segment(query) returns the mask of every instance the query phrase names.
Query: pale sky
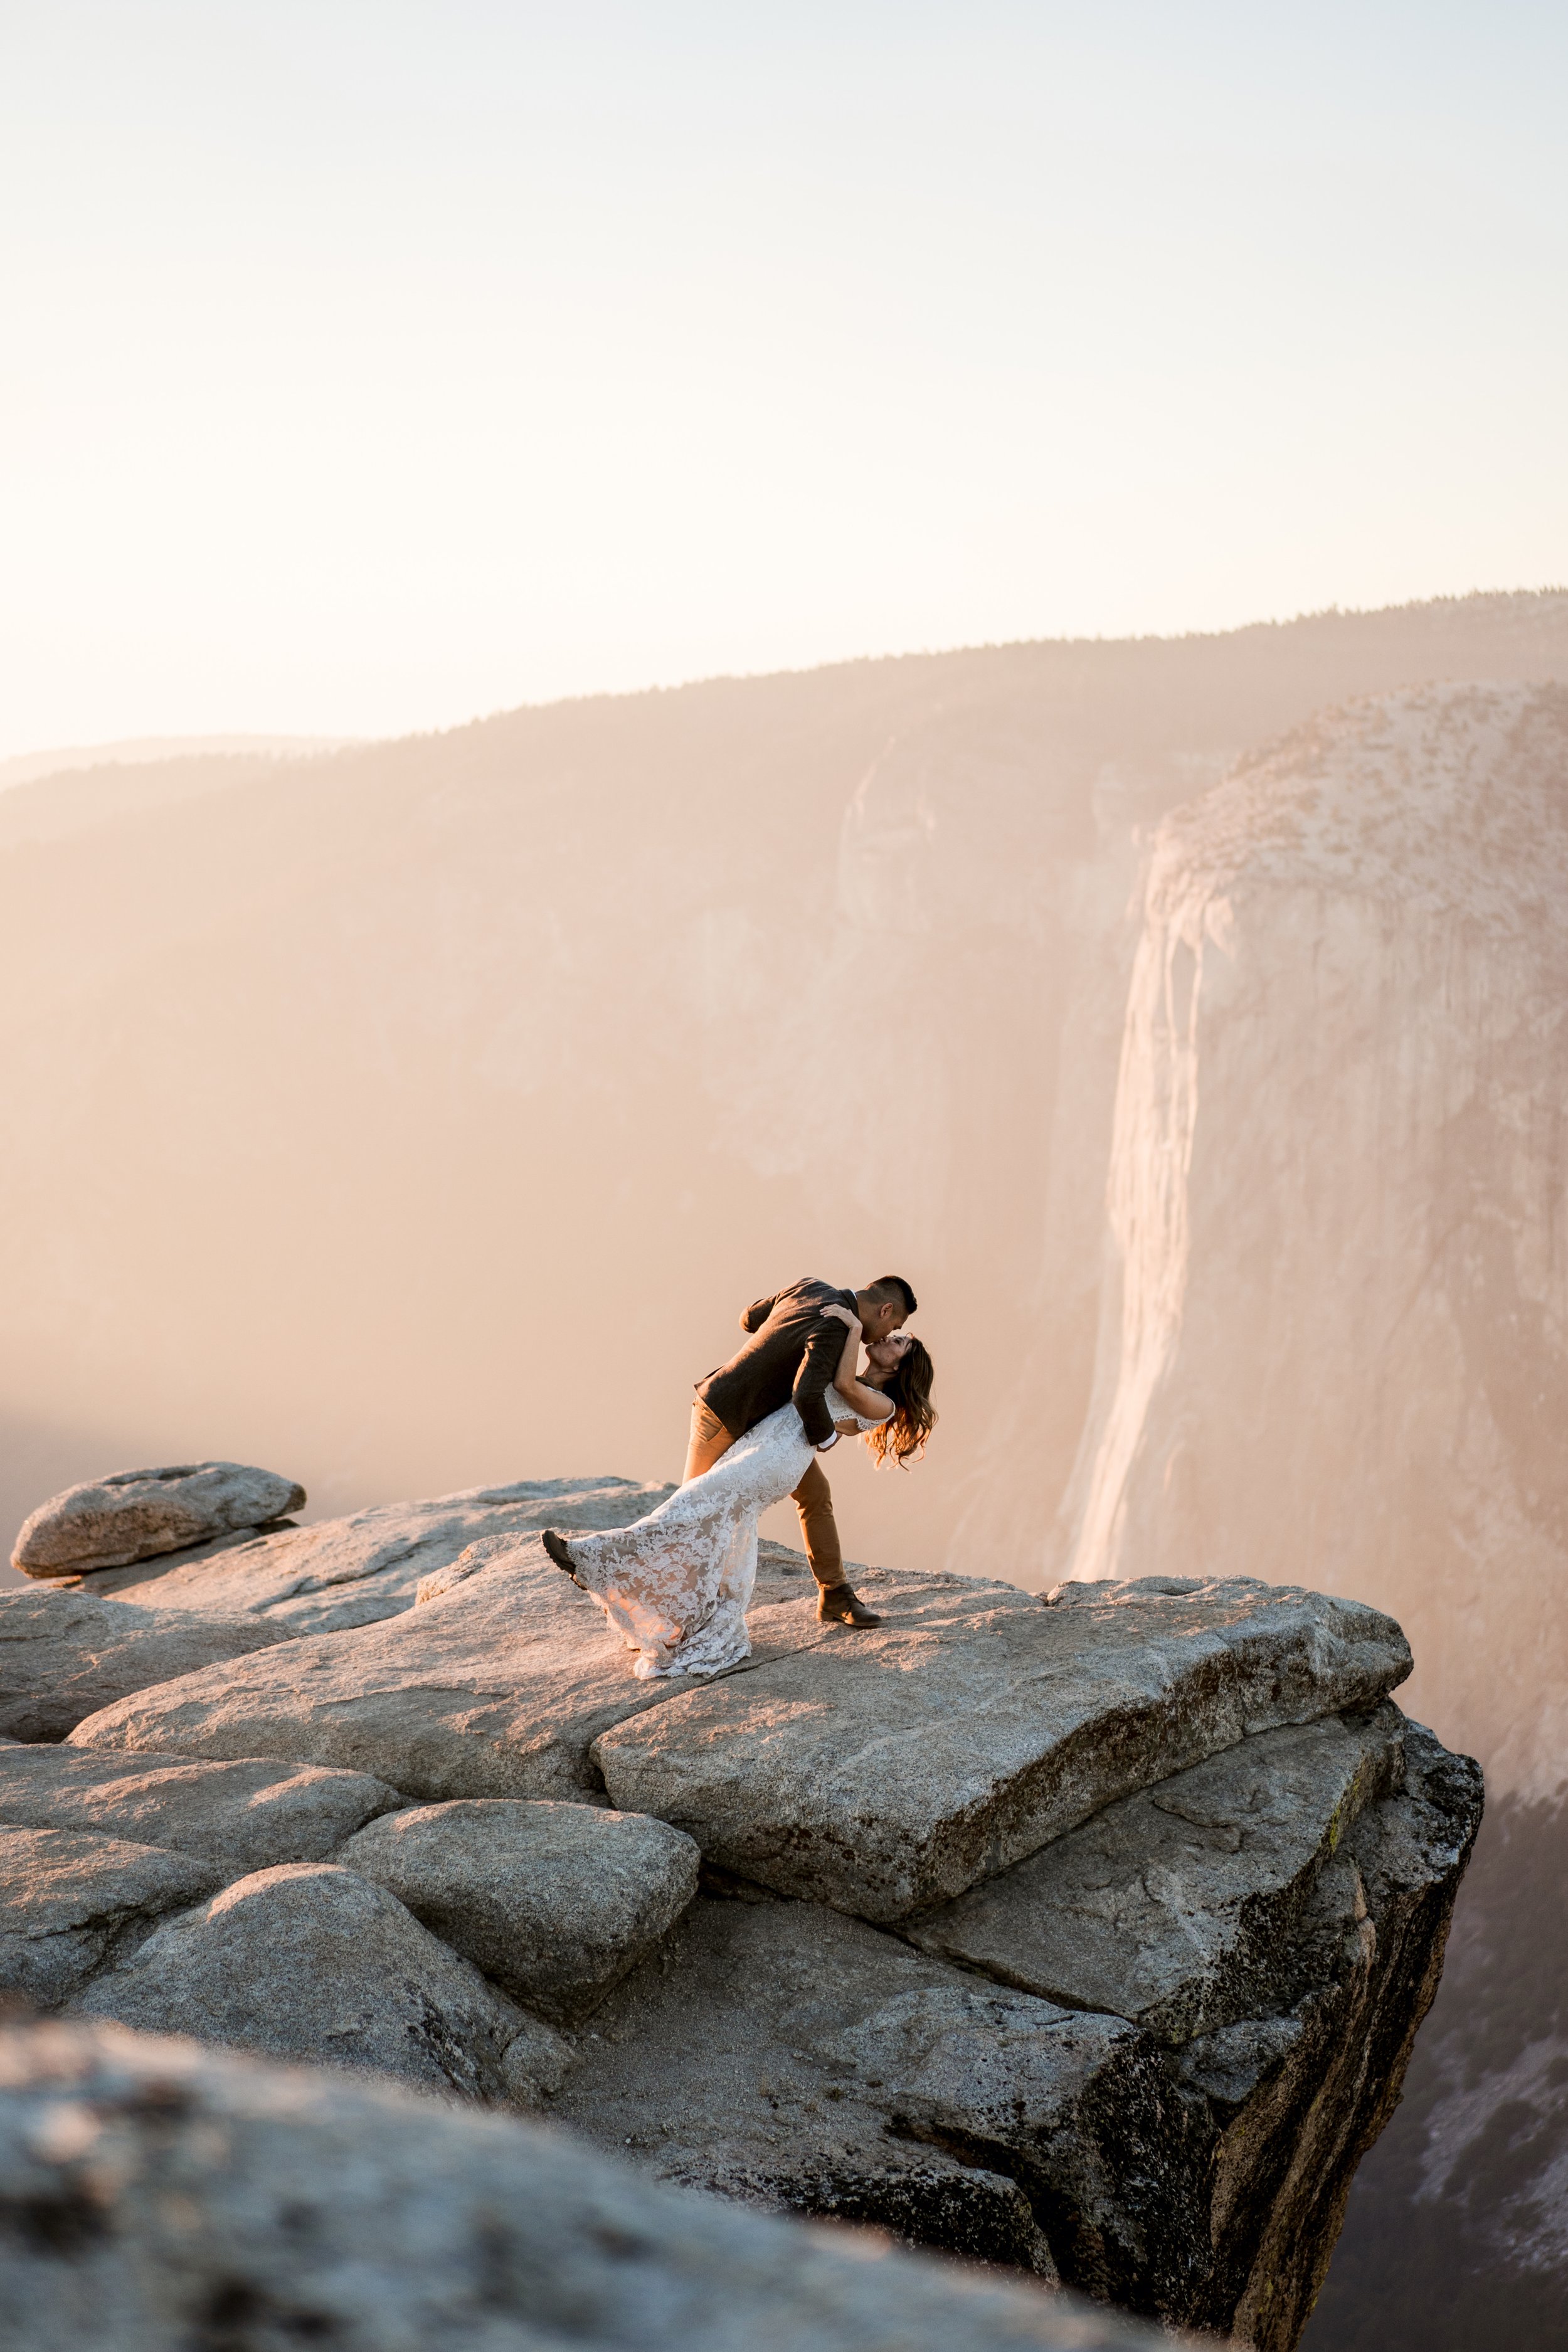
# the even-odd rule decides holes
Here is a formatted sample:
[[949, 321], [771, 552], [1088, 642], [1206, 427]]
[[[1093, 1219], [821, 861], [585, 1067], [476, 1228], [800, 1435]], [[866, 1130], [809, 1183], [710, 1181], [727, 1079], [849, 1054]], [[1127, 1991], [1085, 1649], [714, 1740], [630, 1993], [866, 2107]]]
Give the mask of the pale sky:
[[1503, 0], [1171, 5], [1171, 0], [0, 0], [0, 757], [57, 743], [216, 730], [386, 734], [559, 695], [989, 640], [1212, 628], [1309, 610], [1568, 579], [1568, 9]]

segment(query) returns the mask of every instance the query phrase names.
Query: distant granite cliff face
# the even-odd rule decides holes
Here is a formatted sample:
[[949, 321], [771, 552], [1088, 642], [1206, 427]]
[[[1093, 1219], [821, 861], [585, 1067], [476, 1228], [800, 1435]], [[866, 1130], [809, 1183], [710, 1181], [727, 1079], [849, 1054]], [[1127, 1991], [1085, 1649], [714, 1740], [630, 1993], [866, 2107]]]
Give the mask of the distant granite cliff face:
[[1413, 1626], [1419, 1657], [1413, 1703], [1487, 1759], [1494, 1811], [1459, 1929], [1460, 1970], [1438, 2006], [1397, 2123], [1362, 2176], [1322, 2324], [1327, 2352], [1397, 2340], [1458, 2352], [1483, 2324], [1531, 2336], [1549, 2310], [1562, 2323], [1560, 2187], [1568, 2143], [1568, 2048], [1552, 1875], [1563, 1848], [1568, 1754], [1568, 694], [1550, 687], [1415, 690], [1324, 715], [1163, 822], [1152, 840], [1125, 1022], [1106, 1198], [1109, 1239], [1092, 1406], [1046, 1560], [1074, 1575], [1223, 1572], [1243, 1564], [1371, 1598]]
[[1480, 1815], [1480, 1775], [1392, 1703], [1411, 1661], [1398, 1625], [1363, 1603], [1239, 1577], [1068, 1584], [1047, 1599], [975, 1578], [857, 1569], [885, 1622], [868, 1633], [819, 1623], [803, 1557], [765, 1546], [744, 1666], [718, 1678], [640, 1682], [598, 1609], [543, 1558], [539, 1524], [631, 1517], [647, 1490], [603, 1480], [491, 1489], [147, 1559], [0, 1596], [0, 1710], [26, 1737], [0, 1744], [0, 1990], [132, 2027], [382, 2074], [456, 2097], [545, 2114], [665, 2178], [749, 2203], [839, 2217], [1272, 2352], [1291, 2352], [1324, 2274], [1357, 2164], [1385, 2125], [1440, 1973], [1449, 1916]]
[[1327, 715], [1163, 823], [1155, 841], [1124, 1034], [1108, 1192], [1111, 1265], [1102, 1318], [1096, 1400], [1061, 1520], [1065, 1570], [1073, 1574], [1232, 1572], [1242, 1564], [1370, 1598], [1426, 1624], [1422, 1663], [1454, 1734], [1488, 1752], [1499, 1784], [1536, 1798], [1554, 1792], [1565, 1772], [1568, 1631], [1558, 1600], [1568, 1566], [1568, 690], [1448, 688], [1408, 693]]

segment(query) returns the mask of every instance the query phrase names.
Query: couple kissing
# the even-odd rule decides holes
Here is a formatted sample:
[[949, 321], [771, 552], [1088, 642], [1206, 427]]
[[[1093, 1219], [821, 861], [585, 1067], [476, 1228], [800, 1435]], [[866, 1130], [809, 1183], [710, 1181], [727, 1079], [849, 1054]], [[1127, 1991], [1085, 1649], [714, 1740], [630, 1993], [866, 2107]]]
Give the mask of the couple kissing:
[[548, 1528], [542, 1538], [549, 1557], [596, 1601], [636, 1656], [634, 1675], [645, 1679], [678, 1673], [711, 1675], [739, 1663], [751, 1653], [745, 1618], [755, 1580], [759, 1516], [789, 1496], [796, 1502], [823, 1621], [861, 1629], [879, 1623], [846, 1581], [828, 1481], [820, 1458], [845, 1436], [862, 1436], [879, 1465], [905, 1465], [922, 1453], [936, 1418], [931, 1403], [932, 1363], [921, 1340], [903, 1328], [917, 1307], [913, 1289], [901, 1276], [886, 1276], [855, 1291], [807, 1278], [752, 1304], [740, 1318], [747, 1340], [733, 1357], [698, 1383], [683, 1483], [659, 1507], [626, 1528], [571, 1538]]

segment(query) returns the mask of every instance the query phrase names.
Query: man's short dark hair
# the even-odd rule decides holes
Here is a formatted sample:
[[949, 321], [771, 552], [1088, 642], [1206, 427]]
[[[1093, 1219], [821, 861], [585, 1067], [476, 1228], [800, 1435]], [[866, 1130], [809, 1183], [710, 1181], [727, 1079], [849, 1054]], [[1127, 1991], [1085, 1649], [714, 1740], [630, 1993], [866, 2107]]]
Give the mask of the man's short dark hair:
[[870, 1294], [883, 1303], [900, 1302], [906, 1316], [917, 1312], [917, 1300], [911, 1286], [903, 1277], [890, 1275], [879, 1277], [868, 1286]]

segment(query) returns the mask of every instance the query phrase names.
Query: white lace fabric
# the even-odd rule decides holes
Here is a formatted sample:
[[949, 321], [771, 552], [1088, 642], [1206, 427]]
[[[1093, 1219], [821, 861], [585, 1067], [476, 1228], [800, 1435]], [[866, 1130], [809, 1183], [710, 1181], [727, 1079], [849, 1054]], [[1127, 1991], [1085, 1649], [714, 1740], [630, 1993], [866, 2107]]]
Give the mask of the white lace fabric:
[[[632, 1673], [643, 1680], [676, 1673], [710, 1675], [742, 1662], [752, 1651], [745, 1618], [755, 1581], [758, 1519], [763, 1511], [791, 1495], [810, 1465], [814, 1452], [793, 1402], [771, 1414], [730, 1447], [710, 1469], [678, 1490], [646, 1517], [625, 1528], [567, 1538], [579, 1578], [637, 1657]], [[839, 1428], [859, 1431], [873, 1427], [833, 1394], [829, 1405]]]

